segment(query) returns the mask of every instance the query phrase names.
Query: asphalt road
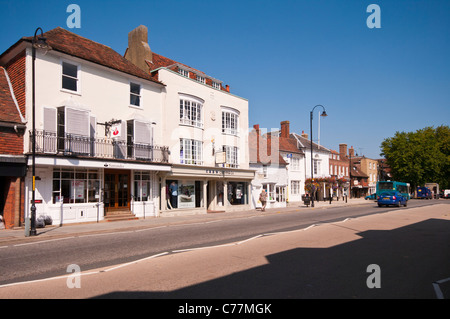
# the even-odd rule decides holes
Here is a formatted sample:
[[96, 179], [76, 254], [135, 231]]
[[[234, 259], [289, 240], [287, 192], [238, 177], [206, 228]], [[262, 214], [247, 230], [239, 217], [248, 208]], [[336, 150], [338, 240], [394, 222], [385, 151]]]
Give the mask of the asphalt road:
[[[410, 201], [408, 208], [379, 208], [374, 205], [308, 210], [300, 212], [289, 212], [245, 218], [218, 220], [193, 224], [184, 224], [126, 232], [98, 234], [39, 243], [10, 246], [0, 250], [0, 285], [18, 282], [47, 278], [55, 276], [67, 275], [67, 266], [71, 264], [79, 265], [80, 269], [85, 272], [92, 269], [98, 269], [130, 262], [163, 253], [202, 247], [222, 245], [247, 240], [260, 235], [308, 228], [312, 225], [327, 225], [353, 218], [375, 214], [389, 216], [397, 211], [404, 212], [413, 207], [423, 207], [423, 211], [433, 211], [433, 204], [439, 202], [417, 201]], [[282, 257], [282, 262], [275, 262], [276, 268], [263, 268], [266, 275], [277, 273], [285, 274], [295, 272], [300, 262], [310, 269], [322, 269], [321, 273], [334, 272], [328, 267], [327, 259], [334, 265], [345, 264], [352, 259], [352, 248], [367, 257], [370, 252], [384, 258], [393, 258], [396, 254], [413, 255], [414, 248], [413, 243], [427, 252], [433, 247], [441, 252], [433, 255], [434, 261], [441, 267], [440, 255], [449, 259], [449, 232], [448, 224], [440, 224], [436, 235], [428, 233], [426, 227], [418, 226], [420, 238], [400, 238], [401, 246], [390, 247], [389, 241], [393, 236], [374, 236], [366, 235], [365, 248], [347, 246], [345, 250], [334, 250], [331, 255], [315, 254], [299, 257], [295, 247], [280, 254], [277, 250], [269, 259]], [[341, 287], [341, 294], [337, 291], [321, 294], [317, 292], [300, 296], [294, 290], [285, 292], [280, 298], [299, 297], [336, 297], [351, 298], [352, 296], [344, 286], [335, 283], [334, 287]], [[342, 278], [350, 282], [356, 272], [360, 278], [367, 278], [366, 269], [355, 269], [351, 268]], [[335, 232], [326, 232], [321, 234], [327, 240], [334, 240]], [[205, 297], [204, 290], [195, 290], [199, 297]], [[243, 297], [253, 296], [241, 288]], [[406, 272], [410, 267], [407, 260], [403, 260]], [[229, 296], [227, 290], [223, 289], [220, 297]], [[434, 291], [428, 290], [426, 296], [432, 298]], [[168, 295], [143, 295], [147, 297], [164, 297]], [[273, 298], [272, 294], [261, 296]], [[421, 262], [421, 267], [430, 268]], [[197, 296], [190, 291], [188, 296]], [[363, 264], [370, 261], [366, 257]], [[298, 265], [291, 269], [290, 264]], [[445, 201], [444, 209], [449, 206]], [[322, 280], [322, 286], [328, 284]], [[136, 294], [129, 297], [140, 297]], [[402, 246], [406, 252], [401, 252]], [[391, 296], [397, 296], [394, 291]], [[257, 251], [255, 246], [252, 251]], [[317, 279], [315, 284], [321, 281]], [[290, 278], [279, 278], [285, 280]]]

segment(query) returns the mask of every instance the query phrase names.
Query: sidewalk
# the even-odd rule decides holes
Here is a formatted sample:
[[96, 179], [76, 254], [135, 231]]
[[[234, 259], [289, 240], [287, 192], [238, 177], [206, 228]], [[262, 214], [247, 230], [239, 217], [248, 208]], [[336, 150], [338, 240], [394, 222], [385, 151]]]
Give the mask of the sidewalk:
[[324, 209], [341, 207], [359, 205], [373, 205], [373, 201], [365, 200], [361, 199], [350, 199], [346, 202], [344, 201], [322, 202], [315, 202], [315, 207], [301, 205], [297, 205], [284, 208], [272, 208], [262, 212], [258, 209], [220, 213], [200, 214], [189, 214], [166, 217], [149, 217], [145, 219], [108, 222], [102, 221], [98, 223], [68, 224], [62, 226], [56, 225], [52, 225], [37, 229], [37, 236], [25, 237], [25, 229], [22, 227], [15, 229], [6, 229], [0, 230], [0, 247], [15, 244], [69, 237], [74, 237], [84, 235], [127, 231], [181, 224], [198, 223], [217, 220], [241, 218], [258, 215], [269, 215], [281, 213], [298, 212], [306, 211], [316, 209]]

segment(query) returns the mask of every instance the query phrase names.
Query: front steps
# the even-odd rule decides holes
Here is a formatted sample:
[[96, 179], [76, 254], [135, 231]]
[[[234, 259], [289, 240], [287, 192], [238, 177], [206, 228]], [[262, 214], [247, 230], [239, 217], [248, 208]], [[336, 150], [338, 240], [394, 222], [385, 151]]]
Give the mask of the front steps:
[[104, 220], [110, 222], [117, 221], [132, 220], [136, 220], [138, 219], [131, 211], [127, 210], [119, 210], [115, 211], [110, 211], [105, 213], [105, 217]]

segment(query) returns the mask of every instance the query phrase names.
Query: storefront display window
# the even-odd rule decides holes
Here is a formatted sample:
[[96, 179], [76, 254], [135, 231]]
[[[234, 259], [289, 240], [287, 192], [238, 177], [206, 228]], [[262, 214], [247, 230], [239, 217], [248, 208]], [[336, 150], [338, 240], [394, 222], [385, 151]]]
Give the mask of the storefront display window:
[[202, 198], [203, 194], [202, 189], [202, 181], [184, 180], [166, 180], [166, 193], [167, 205], [169, 209], [186, 208], [198, 208], [204, 205]]
[[265, 190], [268, 195], [268, 200], [270, 201], [274, 201], [275, 199], [275, 184], [264, 184], [263, 187], [264, 191]]
[[195, 198], [195, 184], [192, 180], [192, 182], [188, 182], [182, 183], [179, 184], [178, 203], [178, 208], [194, 208], [196, 203]]
[[231, 205], [239, 205], [248, 204], [248, 183], [246, 182], [229, 182], [227, 186], [228, 190], [228, 200]]
[[70, 169], [55, 168], [53, 171], [53, 181], [52, 200], [54, 204], [59, 202], [68, 203], [77, 203], [100, 202], [100, 175], [98, 171], [94, 170]]
[[137, 201], [147, 201], [151, 199], [152, 197], [151, 191], [152, 187], [151, 178], [150, 173], [146, 172], [135, 172], [134, 177], [134, 200]]

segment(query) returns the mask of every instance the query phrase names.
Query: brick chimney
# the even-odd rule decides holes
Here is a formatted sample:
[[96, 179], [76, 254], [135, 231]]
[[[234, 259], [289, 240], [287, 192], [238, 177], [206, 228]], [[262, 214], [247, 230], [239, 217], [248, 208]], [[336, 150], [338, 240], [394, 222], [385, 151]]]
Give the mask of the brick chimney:
[[260, 128], [259, 124], [255, 124], [253, 127], [255, 131], [256, 135], [256, 159], [255, 159], [258, 163], [260, 160]]
[[302, 137], [306, 139], [308, 139], [309, 135], [303, 131], [302, 132], [301, 137]]
[[280, 137], [288, 138], [290, 134], [290, 127], [289, 129], [290, 122], [288, 121], [283, 121], [279, 124], [281, 124], [281, 133]]
[[355, 154], [353, 146], [350, 146], [352, 147], [348, 150], [349, 152], [349, 156], [353, 158], [354, 156], [355, 158]]
[[255, 129], [257, 136], [260, 136], [260, 129], [259, 124], [256, 124], [252, 127]]
[[124, 57], [131, 62], [146, 72], [149, 72], [149, 67], [145, 60], [152, 62], [152, 52], [149, 46], [148, 41], [148, 30], [146, 26], [140, 24], [140, 26], [128, 33], [128, 47], [125, 53]]
[[347, 157], [347, 144], [339, 144], [339, 153], [341, 158], [343, 157]]

